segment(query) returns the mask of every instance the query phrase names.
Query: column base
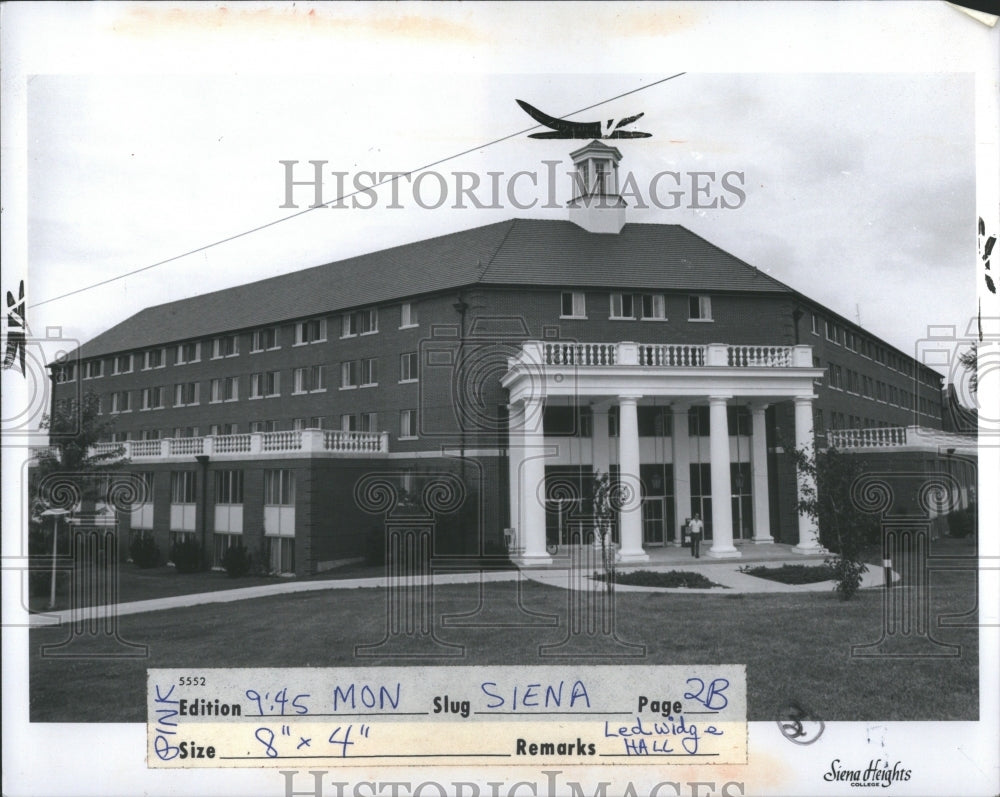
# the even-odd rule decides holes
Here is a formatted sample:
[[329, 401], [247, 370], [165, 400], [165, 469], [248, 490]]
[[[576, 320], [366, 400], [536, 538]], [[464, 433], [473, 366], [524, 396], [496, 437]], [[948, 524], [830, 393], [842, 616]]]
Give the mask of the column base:
[[829, 551], [819, 544], [811, 545], [800, 545], [793, 546], [791, 550], [794, 553], [804, 555], [824, 555], [829, 554]]
[[751, 538], [750, 542], [757, 544], [774, 544], [774, 538], [768, 534], [767, 536], [755, 537]]
[[616, 561], [620, 563], [633, 563], [648, 562], [650, 559], [649, 555], [642, 549], [635, 551], [627, 551], [619, 550], [616, 556]]
[[743, 553], [731, 545], [729, 548], [710, 548], [706, 553], [707, 557], [719, 559], [728, 559], [741, 558]]
[[512, 562], [519, 567], [526, 568], [552, 565], [552, 557], [546, 553], [545, 554], [531, 555], [522, 554], [511, 557]]

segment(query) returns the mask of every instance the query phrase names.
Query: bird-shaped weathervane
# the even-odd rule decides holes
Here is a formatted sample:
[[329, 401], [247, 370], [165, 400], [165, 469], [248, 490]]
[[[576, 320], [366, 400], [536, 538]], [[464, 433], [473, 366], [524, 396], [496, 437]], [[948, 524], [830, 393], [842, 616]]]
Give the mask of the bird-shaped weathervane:
[[618, 139], [651, 137], [650, 133], [622, 129], [644, 116], [641, 113], [618, 120], [614, 119], [603, 121], [582, 123], [569, 121], [551, 116], [521, 100], [516, 100], [520, 107], [534, 119], [551, 130], [545, 132], [533, 133], [528, 137], [540, 139]]

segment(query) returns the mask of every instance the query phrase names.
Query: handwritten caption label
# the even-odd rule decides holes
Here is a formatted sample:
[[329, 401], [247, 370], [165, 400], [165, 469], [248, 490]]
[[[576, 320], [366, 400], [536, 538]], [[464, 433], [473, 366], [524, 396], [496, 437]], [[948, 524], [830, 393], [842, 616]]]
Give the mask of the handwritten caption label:
[[520, 666], [252, 669], [148, 670], [148, 767], [160, 768], [281, 766], [292, 763], [409, 765], [413, 764], [620, 764], [631, 758], [637, 763], [747, 763], [746, 685], [743, 665], [675, 666]]

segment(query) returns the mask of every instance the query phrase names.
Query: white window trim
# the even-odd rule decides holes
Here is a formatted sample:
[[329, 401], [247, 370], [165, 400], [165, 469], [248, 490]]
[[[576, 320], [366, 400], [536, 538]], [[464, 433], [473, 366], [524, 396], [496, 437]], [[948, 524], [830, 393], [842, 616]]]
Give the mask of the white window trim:
[[[637, 320], [635, 313], [635, 301], [633, 296], [632, 305], [633, 303], [633, 315], [629, 316], [619, 315], [614, 315], [614, 297], [617, 296], [621, 299], [625, 295], [631, 295], [624, 292], [611, 292], [609, 300], [609, 320], [628, 320], [632, 321]], [[623, 299], [619, 302], [623, 307]]]
[[401, 321], [400, 325], [397, 329], [408, 329], [415, 328], [419, 327], [419, 321], [416, 323], [410, 322], [412, 323], [404, 324], [402, 322], [402, 307], [405, 306], [410, 308], [410, 316], [412, 319], [413, 311], [412, 313], [413, 306], [413, 302], [406, 302], [401, 304]]
[[[586, 293], [582, 291], [561, 291], [559, 300], [560, 304], [560, 319], [586, 320], [588, 318], [586, 314]], [[568, 293], [572, 296], [571, 300], [574, 312], [569, 315], [562, 314], [562, 303], [563, 295]], [[577, 295], [581, 297], [581, 303], [584, 309], [583, 315], [575, 313], [577, 304], [576, 299]]]
[[659, 297], [661, 301], [661, 306], [663, 310], [663, 316], [656, 316], [644, 317], [642, 314], [642, 307], [639, 308], [639, 320], [643, 322], [661, 322], [668, 321], [669, 319], [666, 313], [666, 308], [665, 295], [655, 293], [653, 294], [640, 294], [640, 306], [641, 304], [641, 297], [645, 295], [649, 295], [654, 297], [654, 310], [656, 309], [655, 304], [656, 306], [655, 298]]

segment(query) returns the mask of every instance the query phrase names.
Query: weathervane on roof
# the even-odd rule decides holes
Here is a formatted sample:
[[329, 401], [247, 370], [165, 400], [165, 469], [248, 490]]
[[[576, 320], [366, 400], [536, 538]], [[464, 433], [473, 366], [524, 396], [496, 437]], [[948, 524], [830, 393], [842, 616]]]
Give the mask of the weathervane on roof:
[[520, 107], [534, 119], [551, 130], [545, 132], [533, 133], [528, 137], [543, 139], [615, 139], [651, 137], [651, 133], [622, 129], [643, 117], [644, 112], [618, 120], [613, 118], [603, 121], [582, 123], [569, 121], [551, 116], [521, 100], [516, 100]]

